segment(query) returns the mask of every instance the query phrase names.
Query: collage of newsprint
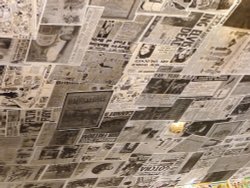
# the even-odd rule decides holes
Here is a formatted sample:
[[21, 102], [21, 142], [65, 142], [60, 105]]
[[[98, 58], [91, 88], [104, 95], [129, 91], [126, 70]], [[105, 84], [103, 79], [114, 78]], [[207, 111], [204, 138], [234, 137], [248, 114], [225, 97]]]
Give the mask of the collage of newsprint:
[[[250, 188], [250, 0], [0, 0], [0, 188]], [[242, 180], [249, 181], [249, 185], [241, 184]]]

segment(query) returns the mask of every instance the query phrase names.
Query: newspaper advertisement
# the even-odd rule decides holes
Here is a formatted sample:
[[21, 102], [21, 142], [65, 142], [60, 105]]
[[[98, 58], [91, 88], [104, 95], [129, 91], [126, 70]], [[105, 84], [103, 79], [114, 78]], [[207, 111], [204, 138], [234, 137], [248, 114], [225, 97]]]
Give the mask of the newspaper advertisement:
[[71, 128], [89, 128], [98, 127], [103, 115], [112, 94], [112, 91], [98, 91], [96, 92], [84, 92], [68, 93], [65, 99], [65, 100], [58, 126], [60, 129]]
[[84, 83], [64, 81], [56, 81], [54, 88], [48, 102], [47, 107], [62, 107], [63, 105], [66, 94], [67, 93], [87, 91], [95, 91], [108, 90], [112, 89], [111, 87], [105, 84], [96, 84]]

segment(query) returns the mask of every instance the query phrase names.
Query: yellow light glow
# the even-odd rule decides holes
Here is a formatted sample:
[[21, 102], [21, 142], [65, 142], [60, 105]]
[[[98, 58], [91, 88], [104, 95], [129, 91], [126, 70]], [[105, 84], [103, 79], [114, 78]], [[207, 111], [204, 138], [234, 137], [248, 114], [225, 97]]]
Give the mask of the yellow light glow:
[[185, 126], [185, 122], [175, 122], [177, 123], [172, 123], [169, 128], [170, 132], [175, 133], [180, 133], [184, 131]]

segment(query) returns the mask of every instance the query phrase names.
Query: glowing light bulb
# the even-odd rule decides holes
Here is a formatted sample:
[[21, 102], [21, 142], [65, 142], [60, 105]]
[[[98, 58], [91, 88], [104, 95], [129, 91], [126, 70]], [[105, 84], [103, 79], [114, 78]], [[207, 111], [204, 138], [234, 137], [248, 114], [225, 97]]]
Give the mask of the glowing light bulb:
[[175, 122], [177, 123], [172, 123], [169, 128], [170, 132], [178, 134], [176, 133], [180, 133], [184, 131], [185, 126], [185, 122]]

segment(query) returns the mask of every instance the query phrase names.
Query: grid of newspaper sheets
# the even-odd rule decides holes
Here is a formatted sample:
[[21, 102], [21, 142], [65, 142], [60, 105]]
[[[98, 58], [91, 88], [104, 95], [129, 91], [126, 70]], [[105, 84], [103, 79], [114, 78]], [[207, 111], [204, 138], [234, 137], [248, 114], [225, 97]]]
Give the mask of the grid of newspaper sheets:
[[226, 188], [229, 184], [225, 183], [201, 184], [205, 182], [231, 181], [230, 187], [238, 188], [242, 178], [250, 177], [250, 4], [249, 0], [0, 0], [0, 7], [0, 188], [7, 188], [141, 188], [157, 188], [180, 187], [186, 185], [198, 188]]

